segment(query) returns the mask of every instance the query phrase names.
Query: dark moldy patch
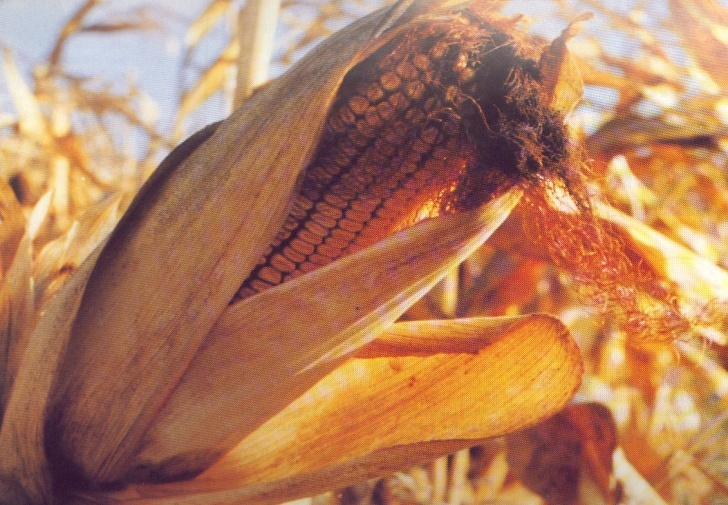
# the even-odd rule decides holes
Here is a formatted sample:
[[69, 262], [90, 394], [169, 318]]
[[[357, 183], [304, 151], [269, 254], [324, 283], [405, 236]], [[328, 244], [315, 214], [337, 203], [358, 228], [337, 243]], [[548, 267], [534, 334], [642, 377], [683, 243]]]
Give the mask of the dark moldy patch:
[[567, 189], [578, 187], [568, 135], [561, 113], [551, 109], [540, 81], [538, 50], [512, 34], [513, 26], [498, 26], [467, 10], [451, 16], [415, 22], [347, 73], [330, 110], [316, 154], [306, 172], [288, 218], [264, 256], [239, 291], [238, 298], [244, 298], [368, 246], [425, 217], [475, 208], [515, 186], [529, 187], [562, 181]]

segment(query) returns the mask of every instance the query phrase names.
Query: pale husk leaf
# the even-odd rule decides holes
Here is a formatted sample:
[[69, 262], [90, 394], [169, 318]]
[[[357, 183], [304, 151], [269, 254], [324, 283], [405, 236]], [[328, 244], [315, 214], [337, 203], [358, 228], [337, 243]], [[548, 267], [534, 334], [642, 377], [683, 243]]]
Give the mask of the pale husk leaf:
[[26, 219], [21, 207], [10, 185], [4, 180], [0, 180], [0, 269], [1, 275], [4, 275], [13, 261], [20, 241], [25, 234], [26, 224]]
[[561, 322], [549, 315], [533, 315], [510, 318], [480, 318], [463, 320], [398, 323], [353, 358], [322, 379], [315, 386], [241, 442], [219, 462], [197, 478], [187, 482], [155, 486], [134, 486], [114, 498], [127, 500], [140, 499], [139, 503], [223, 504], [228, 503], [273, 503], [341, 486], [391, 472], [532, 424], [556, 412], [569, 400], [579, 385], [582, 369], [578, 348]]
[[20, 132], [38, 141], [42, 144], [50, 141], [47, 129], [46, 122], [36, 97], [24, 80], [21, 73], [16, 66], [9, 48], [3, 51], [4, 61], [4, 77], [11, 95], [15, 107], [18, 112], [18, 125]]
[[61, 360], [67, 349], [72, 324], [79, 306], [84, 289], [103, 244], [101, 244], [86, 260], [58, 293], [39, 311], [41, 315], [32, 332], [28, 344], [24, 347], [17, 373], [0, 429], [0, 495], [6, 503], [52, 503], [50, 473], [45, 454], [44, 425], [51, 398], [52, 386], [57, 377]]
[[52, 196], [49, 191], [40, 199], [31, 212], [24, 233], [17, 247], [13, 260], [0, 285], [0, 319], [2, 326], [0, 334], [0, 414], [6, 406], [10, 392], [20, 366], [20, 362], [30, 337], [35, 310], [32, 274], [33, 258], [33, 241], [48, 213]]
[[444, 216], [422, 222], [362, 251], [231, 306], [213, 329], [203, 349], [193, 361], [144, 439], [144, 449], [136, 459], [135, 467], [152, 468], [166, 475], [183, 474], [202, 469], [302, 393], [337, 365], [337, 359], [372, 340], [389, 326], [452, 268], [478, 248], [509, 214], [520, 198], [520, 190], [513, 190], [476, 211]]
[[40, 302], [43, 297], [51, 295], [66, 278], [73, 273], [105, 237], [109, 235], [118, 221], [121, 197], [114, 197], [105, 199], [93, 205], [76, 220], [65, 234], [46, 244], [38, 254], [33, 264], [33, 279], [35, 290], [36, 302]]
[[382, 9], [324, 41], [288, 73], [269, 84], [213, 132], [203, 134], [210, 137], [177, 166], [168, 167], [147, 186], [118, 227], [101, 255], [88, 285], [73, 330], [73, 357], [64, 368], [56, 396], [58, 418], [54, 420], [56, 450], [74, 463], [88, 480], [106, 482], [124, 479], [146, 433], [212, 327], [280, 227], [301, 171], [313, 155], [328, 107], [345, 72], [362, 57], [382, 43], [371, 36], [396, 23], [389, 9]]
[[641, 505], [667, 505], [667, 503], [642, 475], [636, 470], [628, 460], [622, 448], [618, 448], [615, 452], [613, 458], [614, 467], [613, 472], [613, 476], [618, 482], [622, 483], [623, 489], [623, 502], [628, 504]]
[[591, 14], [581, 16], [572, 22], [543, 52], [539, 64], [542, 86], [546, 95], [546, 100], [553, 109], [561, 111], [566, 114], [572, 112], [583, 96], [583, 82], [576, 62], [567, 47], [568, 40], [573, 37], [577, 29], [576, 24], [591, 17]]
[[238, 107], [252, 94], [253, 90], [264, 83], [268, 78], [270, 63], [272, 59], [274, 48], [274, 41], [281, 0], [249, 0], [239, 14], [238, 19], [238, 37], [240, 56], [237, 61], [237, 80], [235, 94], [235, 103]]

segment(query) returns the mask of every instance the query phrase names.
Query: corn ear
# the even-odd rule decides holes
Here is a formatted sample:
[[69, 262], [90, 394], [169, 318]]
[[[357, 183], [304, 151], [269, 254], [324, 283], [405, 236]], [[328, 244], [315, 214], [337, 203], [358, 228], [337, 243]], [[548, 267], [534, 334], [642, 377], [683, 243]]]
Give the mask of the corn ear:
[[[62, 369], [50, 422], [55, 454], [72, 464], [84, 478], [94, 482], [115, 482], [127, 478], [147, 433], [208, 334], [281, 225], [301, 171], [313, 156], [328, 108], [345, 73], [365, 55], [380, 46], [387, 37], [372, 38], [392, 28], [410, 14], [411, 0], [380, 10], [326, 40], [284, 76], [266, 85], [225, 122], [202, 133], [182, 150], [192, 152], [179, 163], [167, 163], [140, 194], [111, 237], [90, 278], [73, 327], [68, 357]], [[432, 7], [443, 2], [428, 2]]]

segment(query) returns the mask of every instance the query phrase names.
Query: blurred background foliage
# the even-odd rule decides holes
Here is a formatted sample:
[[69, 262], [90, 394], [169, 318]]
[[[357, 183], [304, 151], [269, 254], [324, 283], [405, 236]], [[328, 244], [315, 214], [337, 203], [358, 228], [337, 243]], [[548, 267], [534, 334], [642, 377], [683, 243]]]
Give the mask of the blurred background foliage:
[[[550, 312], [567, 323], [580, 344], [587, 371], [577, 401], [598, 403], [597, 411], [567, 410], [556, 424], [547, 424], [411, 471], [314, 499], [315, 503], [601, 503], [618, 502], [619, 492], [608, 456], [617, 445], [647, 484], [669, 503], [702, 504], [728, 503], [728, 344], [723, 320], [704, 330], [706, 339], [682, 337], [673, 342], [633, 347], [611, 317], [588, 305], [571, 288], [571, 279], [548, 261], [525, 252], [486, 246], [460, 268], [456, 275], [411, 310], [408, 318]], [[5, 207], [27, 216], [43, 194], [52, 189], [49, 217], [36, 237], [35, 251], [68, 230], [86, 210], [98, 211], [112, 199], [123, 208], [169, 150], [202, 126], [227, 116], [235, 103], [240, 48], [247, 34], [240, 32], [242, 3], [231, 0], [200, 1], [192, 13], [156, 1], [87, 0], [63, 3], [67, 14], [41, 53], [29, 51], [9, 38], [0, 38], [2, 52], [0, 92], [0, 176]], [[504, 16], [522, 16], [520, 27], [550, 41], [583, 12], [594, 13], [570, 44], [586, 85], [583, 101], [568, 120], [589, 154], [591, 178], [611, 204], [726, 270], [728, 263], [728, 8], [715, 0], [608, 1], [600, 0], [498, 1]], [[381, 0], [281, 0], [269, 74], [279, 75], [325, 36], [385, 3]], [[5, 245], [21, 235], [24, 221], [10, 214], [2, 216], [2, 241]], [[573, 483], [553, 484], [568, 469], [580, 489], [573, 495], [549, 494], [548, 488], [570, 489]], [[122, 56], [142, 66], [120, 70], [109, 63]], [[580, 430], [582, 419], [604, 419]], [[596, 443], [595, 427], [602, 429], [602, 446]]]

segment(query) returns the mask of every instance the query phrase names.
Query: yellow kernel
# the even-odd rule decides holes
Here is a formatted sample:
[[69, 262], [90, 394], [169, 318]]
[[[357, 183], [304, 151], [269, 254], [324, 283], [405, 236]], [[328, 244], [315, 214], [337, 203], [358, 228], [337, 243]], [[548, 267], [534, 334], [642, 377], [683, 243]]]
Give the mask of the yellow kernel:
[[401, 84], [401, 79], [396, 73], [392, 72], [387, 72], [380, 77], [380, 83], [384, 90], [391, 92], [397, 90]]

